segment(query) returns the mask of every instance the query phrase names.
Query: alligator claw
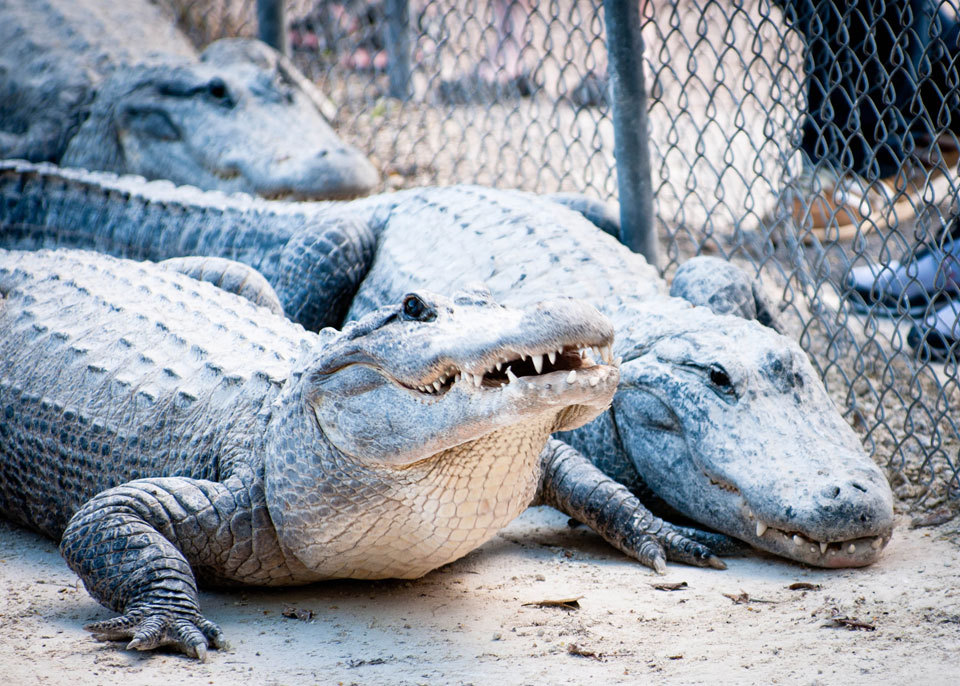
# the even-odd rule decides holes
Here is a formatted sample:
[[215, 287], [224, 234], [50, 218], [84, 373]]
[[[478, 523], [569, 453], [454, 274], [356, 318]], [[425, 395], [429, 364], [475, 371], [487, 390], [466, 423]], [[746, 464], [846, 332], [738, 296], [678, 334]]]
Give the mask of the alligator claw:
[[142, 610], [133, 610], [122, 616], [99, 622], [88, 624], [84, 628], [89, 631], [99, 640], [129, 640], [126, 648], [143, 651], [150, 650], [169, 645], [189, 656], [205, 662], [208, 647], [221, 648], [226, 646], [221, 629], [215, 624], [198, 615], [187, 617], [172, 616], [166, 612], [149, 614]]

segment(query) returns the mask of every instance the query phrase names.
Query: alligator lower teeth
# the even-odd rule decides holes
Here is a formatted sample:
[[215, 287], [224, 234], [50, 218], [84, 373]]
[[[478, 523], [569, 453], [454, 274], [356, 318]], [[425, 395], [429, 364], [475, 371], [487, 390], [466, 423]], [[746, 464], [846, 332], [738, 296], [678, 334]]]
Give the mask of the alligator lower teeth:
[[511, 368], [508, 367], [506, 372], [507, 380], [508, 378], [508, 383], [512, 383], [518, 380], [516, 376], [513, 372]]
[[576, 380], [577, 374], [576, 370], [571, 370], [567, 377], [566, 378], [566, 383], [571, 384]]
[[847, 551], [849, 554], [853, 554], [856, 552], [856, 548], [855, 544], [852, 543], [848, 546]]
[[795, 545], [799, 545], [798, 546], [803, 544], [804, 540], [800, 535], [795, 534], [793, 537], [793, 541]]
[[881, 549], [880, 548], [882, 544], [882, 538], [878, 537], [871, 542], [871, 547], [875, 550]]

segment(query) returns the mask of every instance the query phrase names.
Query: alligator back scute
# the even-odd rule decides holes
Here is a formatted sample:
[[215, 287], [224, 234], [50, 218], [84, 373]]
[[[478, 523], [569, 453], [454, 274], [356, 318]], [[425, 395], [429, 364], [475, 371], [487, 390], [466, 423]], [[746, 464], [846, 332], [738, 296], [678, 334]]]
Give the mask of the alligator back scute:
[[34, 254], [0, 252], [0, 496], [0, 514], [57, 538], [74, 510], [99, 491], [139, 477], [179, 475], [217, 480], [239, 459], [251, 460], [255, 427], [285, 378], [304, 330], [292, 323], [278, 331], [256, 326], [257, 307], [180, 274], [145, 270], [93, 253], [65, 252], [60, 268], [44, 273], [32, 263]]

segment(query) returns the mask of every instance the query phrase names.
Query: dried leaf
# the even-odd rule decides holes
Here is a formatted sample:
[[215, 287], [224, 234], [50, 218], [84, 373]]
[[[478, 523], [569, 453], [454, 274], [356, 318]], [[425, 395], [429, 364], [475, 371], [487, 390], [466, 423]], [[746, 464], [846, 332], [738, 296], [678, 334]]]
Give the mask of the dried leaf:
[[523, 603], [522, 606], [555, 607], [561, 608], [567, 610], [578, 610], [580, 606], [578, 601], [584, 597], [583, 595], [574, 597], [558, 599], [547, 599]]
[[654, 589], [664, 591], [676, 591], [684, 589], [688, 587], [687, 581], [680, 581], [682, 582], [670, 583], [665, 583], [651, 584]]
[[778, 602], [770, 600], [762, 599], [751, 597], [746, 592], [741, 590], [741, 592], [736, 595], [723, 593], [722, 595], [732, 600], [735, 604], [756, 603], [761, 603], [772, 604]]
[[594, 659], [598, 661], [602, 661], [602, 654], [580, 646], [571, 642], [567, 647], [567, 652], [572, 655]]
[[950, 521], [957, 515], [957, 511], [950, 508], [942, 508], [935, 511], [915, 517], [911, 520], [910, 528], [912, 529], [937, 526]]
[[837, 608], [833, 608], [830, 621], [822, 626], [828, 628], [839, 628], [843, 627], [852, 630], [858, 630], [875, 631], [877, 627], [873, 624], [868, 622], [864, 622], [854, 617], [849, 617], [840, 613]]
[[796, 582], [789, 585], [788, 588], [790, 590], [821, 590], [821, 585], [807, 582]]

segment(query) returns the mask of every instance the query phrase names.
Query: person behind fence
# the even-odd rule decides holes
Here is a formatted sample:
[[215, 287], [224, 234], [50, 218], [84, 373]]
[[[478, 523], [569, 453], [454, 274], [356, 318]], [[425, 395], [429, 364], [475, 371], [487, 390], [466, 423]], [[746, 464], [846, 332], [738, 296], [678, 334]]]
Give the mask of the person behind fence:
[[[778, 0], [788, 23], [800, 33], [806, 45], [807, 110], [802, 129], [802, 146], [808, 168], [831, 173], [839, 179], [844, 173], [857, 175], [868, 188], [910, 166], [957, 156], [957, 134], [960, 130], [960, 76], [956, 63], [960, 53], [960, 29], [955, 6], [936, 0], [858, 0], [849, 3], [832, 0]], [[853, 268], [846, 280], [856, 306], [876, 312], [926, 314], [912, 327], [907, 341], [925, 356], [948, 358], [960, 337], [960, 221], [954, 219], [933, 245], [921, 247], [902, 260]], [[950, 176], [955, 184], [956, 167]]]

